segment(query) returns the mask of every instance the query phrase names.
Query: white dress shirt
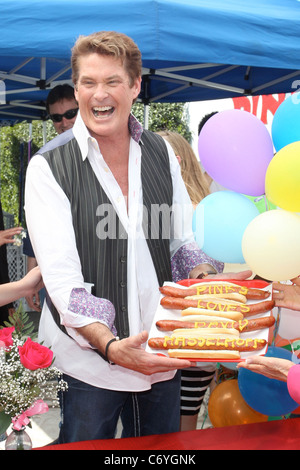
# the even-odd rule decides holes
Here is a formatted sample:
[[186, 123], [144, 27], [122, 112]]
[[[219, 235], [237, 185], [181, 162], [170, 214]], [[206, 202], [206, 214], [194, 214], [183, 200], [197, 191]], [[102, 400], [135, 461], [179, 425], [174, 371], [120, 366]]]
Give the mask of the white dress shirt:
[[[77, 251], [69, 200], [55, 179], [45, 158], [37, 154], [31, 160], [28, 167], [26, 179], [25, 198], [26, 221], [35, 255], [43, 277], [46, 288], [61, 317], [62, 321], [72, 338], [63, 333], [56, 325], [46, 303], [44, 304], [40, 323], [39, 339], [54, 351], [55, 365], [64, 373], [95, 386], [108, 389], [128, 391], [141, 391], [149, 389], [154, 382], [171, 379], [175, 372], [159, 373], [149, 376], [115, 365], [110, 365], [101, 359], [91, 348], [85, 339], [75, 329], [94, 322], [95, 319], [76, 314], [68, 310], [71, 289], [85, 287], [79, 256]], [[79, 114], [72, 130], [80, 148], [83, 160], [88, 158], [99, 181], [107, 194], [128, 234], [128, 308], [130, 335], [134, 335], [145, 329], [149, 331], [159, 300], [159, 293], [157, 277], [146, 241], [143, 236], [141, 210], [143, 204], [141, 178], [141, 147], [132, 137], [130, 144], [128, 176], [129, 180], [128, 211], [124, 197], [113, 175], [103, 159], [96, 140], [91, 137]], [[171, 257], [183, 245], [194, 241], [192, 230], [192, 206], [182, 178], [179, 165], [171, 147], [167, 143], [173, 186], [173, 202], [179, 216], [173, 216], [172, 238], [170, 242]]]

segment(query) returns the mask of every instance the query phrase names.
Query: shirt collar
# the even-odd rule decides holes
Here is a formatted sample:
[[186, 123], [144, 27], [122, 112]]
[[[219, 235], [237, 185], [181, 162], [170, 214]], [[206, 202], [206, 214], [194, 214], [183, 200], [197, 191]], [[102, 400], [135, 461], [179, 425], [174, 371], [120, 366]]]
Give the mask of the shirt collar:
[[[93, 139], [83, 121], [79, 110], [75, 123], [73, 127], [73, 133], [78, 143], [81, 150], [82, 155], [82, 159], [85, 160], [88, 155], [89, 146], [89, 142]], [[135, 117], [130, 113], [128, 124], [129, 130], [131, 136], [135, 142], [139, 143], [143, 132], [143, 127]]]
[[129, 120], [129, 130], [132, 138], [133, 138], [138, 144], [140, 140], [143, 132], [143, 128], [142, 126], [136, 118], [131, 114], [130, 113]]

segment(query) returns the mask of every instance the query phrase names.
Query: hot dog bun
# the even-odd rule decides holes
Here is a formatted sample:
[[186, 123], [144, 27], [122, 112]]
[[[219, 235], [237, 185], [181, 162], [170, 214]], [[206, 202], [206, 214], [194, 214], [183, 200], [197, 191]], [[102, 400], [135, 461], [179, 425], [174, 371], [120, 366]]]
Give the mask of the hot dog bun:
[[215, 358], [221, 359], [238, 360], [240, 359], [240, 355], [238, 351], [214, 350], [202, 350], [204, 351], [194, 350], [172, 349], [168, 351], [168, 356], [175, 358], [208, 359], [217, 359]]
[[[180, 317], [180, 321], [184, 321], [188, 322], [193, 321], [191, 322], [203, 321], [207, 321], [214, 322], [212, 321], [223, 322], [221, 321], [227, 322], [230, 320], [229, 319], [222, 316], [223, 317], [215, 316], [213, 313], [212, 315], [200, 314], [199, 315], [195, 314], [196, 315], [186, 315], [181, 318]], [[205, 312], [207, 313], [207, 309]]]
[[247, 300], [246, 296], [236, 292], [232, 292], [234, 293], [213, 294], [207, 294], [197, 295], [187, 296], [184, 298], [189, 299], [194, 299], [209, 300], [214, 299], [218, 300], [219, 299], [228, 300], [232, 301], [230, 303], [238, 302], [239, 303], [246, 304]]
[[244, 317], [242, 313], [240, 312], [234, 311], [226, 312], [224, 311], [220, 312], [213, 310], [204, 309], [198, 308], [190, 307], [181, 311], [181, 316], [185, 317], [188, 316], [190, 321], [193, 321], [191, 317], [193, 316], [195, 322], [196, 320], [194, 316], [194, 315], [199, 316], [204, 315], [208, 317], [209, 316], [217, 317], [225, 319], [230, 319], [236, 321], [242, 320]]
[[239, 337], [239, 331], [235, 329], [231, 328], [213, 328], [215, 329], [207, 328], [194, 328], [192, 329], [177, 329], [172, 332], [172, 337], [193, 337], [197, 336], [202, 337], [216, 337], [225, 339], [233, 337]]

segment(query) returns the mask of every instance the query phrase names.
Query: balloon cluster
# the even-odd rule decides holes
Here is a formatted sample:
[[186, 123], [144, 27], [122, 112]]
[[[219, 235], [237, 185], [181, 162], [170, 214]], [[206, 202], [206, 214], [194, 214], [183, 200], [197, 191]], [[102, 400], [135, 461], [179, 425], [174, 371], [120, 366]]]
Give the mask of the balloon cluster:
[[[278, 380], [268, 378], [264, 376], [245, 369], [240, 369], [237, 378], [227, 380], [220, 382], [211, 393], [208, 404], [208, 412], [211, 423], [215, 427], [220, 427], [263, 422], [284, 417], [292, 413], [298, 412], [299, 405], [290, 397], [286, 383]], [[293, 360], [297, 361], [292, 357], [292, 353], [282, 348], [270, 346], [265, 356]]]
[[[193, 229], [196, 240], [203, 251], [213, 258], [228, 263], [247, 263], [254, 273], [270, 281], [286, 281], [300, 275], [300, 99], [295, 93], [285, 100], [279, 107], [274, 116], [271, 136], [262, 122], [250, 113], [239, 110], [230, 110], [217, 113], [207, 121], [199, 136], [198, 147], [200, 160], [206, 172], [218, 183], [228, 189], [213, 193], [202, 200], [194, 212]], [[238, 379], [227, 381], [218, 385], [212, 393], [209, 401], [208, 410], [212, 424], [217, 427], [238, 424], [267, 421], [270, 416], [285, 416], [300, 407], [289, 395], [286, 383], [265, 377], [242, 368], [238, 373]], [[292, 353], [286, 349], [271, 345], [265, 356], [292, 359]], [[265, 209], [255, 204], [256, 200], [265, 200]]]
[[[251, 113], [238, 109], [222, 111], [212, 116], [205, 124], [200, 133], [198, 143], [199, 158], [206, 172], [218, 183], [227, 190], [214, 192], [202, 200], [194, 212], [193, 227], [195, 238], [202, 250], [213, 258], [226, 263], [247, 263], [254, 273], [267, 280], [285, 281], [300, 275], [300, 125], [300, 100], [295, 93], [285, 100], [279, 107], [274, 116], [271, 136], [263, 123]], [[255, 204], [255, 200], [265, 200], [265, 210]]]

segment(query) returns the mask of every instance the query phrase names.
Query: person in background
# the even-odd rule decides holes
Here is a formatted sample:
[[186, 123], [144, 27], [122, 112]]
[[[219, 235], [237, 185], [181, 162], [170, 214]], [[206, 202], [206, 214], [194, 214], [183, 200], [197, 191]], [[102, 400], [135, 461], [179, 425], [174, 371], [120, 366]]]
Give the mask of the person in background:
[[[35, 267], [30, 273], [26, 274], [23, 278], [19, 280], [6, 283], [0, 285], [0, 307], [5, 306], [14, 302], [36, 291], [41, 289], [43, 287], [43, 283], [40, 271], [38, 267]], [[0, 435], [0, 442], [4, 441], [7, 437], [7, 433], [5, 432]], [[0, 349], [5, 346], [5, 342], [4, 344], [0, 339]], [[0, 329], [7, 326], [4, 324], [0, 325]]]
[[[14, 243], [15, 240], [14, 237], [22, 232], [23, 228], [21, 227], [14, 227], [9, 229], [5, 229], [3, 215], [2, 205], [0, 200], [0, 285], [10, 283], [8, 268], [7, 254], [7, 250], [6, 245], [9, 244]], [[5, 321], [8, 321], [9, 314], [13, 311], [14, 307], [11, 301], [6, 304], [2, 304], [0, 307], [0, 326], [3, 326]]]
[[213, 111], [213, 112], [206, 114], [200, 121], [198, 125], [198, 135], [199, 135], [203, 127], [208, 120], [209, 119], [214, 115], [218, 113], [218, 111]]
[[[238, 368], [244, 368], [256, 373], [263, 375], [269, 378], [287, 382], [288, 391], [292, 399], [300, 404], [300, 364], [293, 362], [293, 361], [280, 358], [260, 356], [252, 356], [243, 361], [238, 364]], [[275, 306], [291, 309], [299, 312], [300, 316], [300, 276], [291, 280], [292, 284], [283, 284], [276, 282], [273, 283], [273, 298], [275, 301]]]
[[[193, 367], [189, 369], [183, 369], [181, 372], [181, 401], [180, 410], [181, 416], [180, 427], [181, 431], [192, 430], [197, 428], [198, 413], [199, 413], [206, 391], [211, 384], [216, 372], [216, 363], [203, 363], [202, 367]], [[188, 191], [190, 198], [195, 209], [201, 200], [210, 194], [209, 187], [198, 160], [189, 142], [182, 136], [179, 133], [166, 130], [156, 132], [169, 142], [175, 154], [180, 165], [181, 173], [184, 182]], [[223, 270], [224, 265], [219, 264], [219, 273]]]
[[180, 165], [181, 173], [183, 179], [193, 205], [195, 209], [200, 201], [210, 193], [209, 186], [204, 175], [199, 162], [189, 142], [181, 135], [179, 133], [166, 130], [156, 132], [168, 141], [172, 148]]
[[55, 86], [49, 93], [46, 102], [46, 109], [49, 117], [52, 121], [55, 129], [58, 134], [61, 134], [67, 130], [72, 128], [74, 124], [78, 111], [78, 105], [74, 95], [74, 89], [71, 85], [67, 84], [64, 84]]
[[43, 287], [43, 283], [39, 267], [35, 267], [20, 280], [14, 281], [0, 285], [0, 306], [2, 306], [17, 300], [28, 295], [32, 292], [36, 292], [36, 289], [40, 289]]
[[[46, 109], [49, 117], [52, 121], [55, 129], [59, 135], [73, 127], [78, 111], [78, 106], [74, 94], [74, 88], [68, 84], [62, 84], [54, 87], [48, 94], [46, 102]], [[27, 235], [23, 242], [23, 252], [27, 257], [27, 272], [37, 266], [37, 262], [32, 248], [29, 236]], [[26, 301], [29, 307], [37, 312], [41, 312], [42, 306], [45, 296], [44, 289], [40, 292], [31, 293], [31, 295], [26, 297]]]

